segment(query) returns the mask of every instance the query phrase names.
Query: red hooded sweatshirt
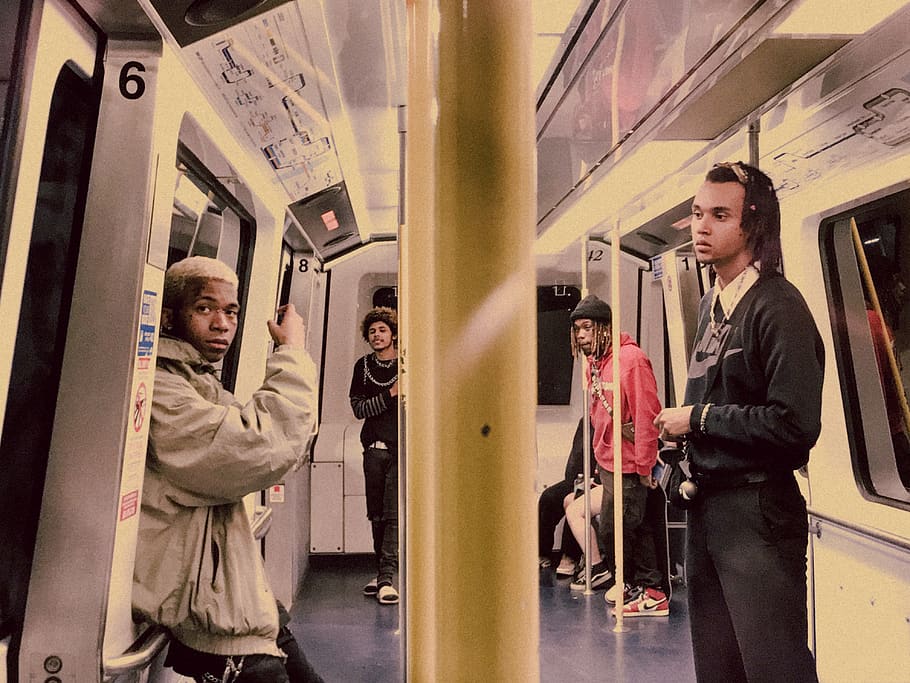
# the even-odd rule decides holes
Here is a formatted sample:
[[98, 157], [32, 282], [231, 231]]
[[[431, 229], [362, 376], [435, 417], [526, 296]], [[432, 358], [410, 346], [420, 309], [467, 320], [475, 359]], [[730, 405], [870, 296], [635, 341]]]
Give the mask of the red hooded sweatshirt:
[[[635, 433], [635, 443], [622, 439], [622, 473], [629, 474], [650, 475], [656, 462], [658, 431], [653, 422], [661, 408], [657, 393], [656, 380], [649, 359], [627, 333], [620, 333], [620, 384], [622, 396], [622, 423], [633, 422]], [[593, 383], [589, 377], [589, 388], [591, 392], [590, 414], [594, 430], [593, 439], [595, 457], [601, 469], [614, 472], [612, 440], [613, 419], [594, 390]], [[613, 346], [601, 359], [588, 359], [591, 372], [597, 371], [605, 400], [613, 410], [613, 391], [606, 386], [613, 382]]]

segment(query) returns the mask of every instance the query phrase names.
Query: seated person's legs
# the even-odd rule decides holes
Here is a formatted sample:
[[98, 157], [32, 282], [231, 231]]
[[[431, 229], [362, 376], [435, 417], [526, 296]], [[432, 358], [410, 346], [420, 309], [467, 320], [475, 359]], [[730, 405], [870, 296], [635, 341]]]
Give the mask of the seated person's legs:
[[[539, 550], [539, 557], [542, 563], [552, 561], [555, 547], [554, 537], [555, 529], [564, 515], [563, 498], [572, 491], [572, 484], [565, 481], [560, 481], [544, 489], [540, 496], [538, 506]], [[561, 548], [564, 554], [567, 552], [566, 542], [568, 534], [564, 534]]]
[[[574, 495], [566, 497], [566, 522], [570, 527], [578, 544], [583, 547], [585, 533], [588, 533], [591, 563], [591, 584], [592, 588], [602, 587], [612, 579], [612, 574], [602, 556], [593, 522], [593, 516], [597, 515], [602, 503], [603, 486], [595, 486], [590, 489], [590, 502], [592, 521], [590, 525], [585, 525], [585, 500], [584, 495], [574, 499]], [[582, 590], [586, 587], [583, 567], [576, 576], [571, 585], [573, 589]]]

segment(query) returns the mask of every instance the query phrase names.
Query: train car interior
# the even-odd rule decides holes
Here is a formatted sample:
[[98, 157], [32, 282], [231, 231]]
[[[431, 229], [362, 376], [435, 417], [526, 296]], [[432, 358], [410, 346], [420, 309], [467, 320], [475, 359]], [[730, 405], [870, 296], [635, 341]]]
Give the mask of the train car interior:
[[[623, 621], [593, 589], [574, 591], [537, 557], [537, 500], [544, 489], [561, 479], [578, 421], [590, 407], [581, 358], [572, 356], [570, 312], [588, 294], [597, 294], [652, 362], [661, 406], [682, 406], [699, 305], [714, 276], [697, 262], [690, 230], [693, 196], [714, 164], [741, 159], [772, 177], [781, 207], [784, 276], [803, 294], [825, 345], [821, 435], [796, 479], [808, 506], [808, 643], [821, 681], [910, 681], [910, 222], [910, 2], [827, 0], [540, 0], [514, 4], [500, 0], [9, 0], [0, 7], [0, 146], [0, 315], [6, 330], [0, 340], [0, 681], [182, 681], [164, 662], [171, 635], [164, 627], [135, 619], [132, 590], [166, 268], [189, 255], [217, 257], [238, 274], [241, 310], [235, 342], [217, 369], [222, 384], [243, 401], [257, 391], [274, 344], [266, 323], [287, 303], [301, 314], [318, 376], [318, 430], [303, 467], [243, 501], [273, 593], [291, 611], [291, 630], [325, 681], [566, 680], [694, 681], [686, 586], [686, 513], [667, 505], [666, 542], [672, 588], [669, 617]], [[350, 407], [351, 370], [370, 348], [360, 333], [364, 315], [380, 305], [398, 314], [400, 603], [392, 607], [360, 593], [376, 564], [363, 471], [362, 424]]]

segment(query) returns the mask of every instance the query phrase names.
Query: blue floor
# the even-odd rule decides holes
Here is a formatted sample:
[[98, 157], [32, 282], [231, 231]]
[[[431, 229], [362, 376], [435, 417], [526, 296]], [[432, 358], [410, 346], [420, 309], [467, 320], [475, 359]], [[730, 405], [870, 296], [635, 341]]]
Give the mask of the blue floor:
[[[589, 595], [569, 589], [567, 578], [557, 580], [551, 570], [540, 570], [540, 680], [544, 682], [618, 681], [687, 683], [695, 680], [692, 658], [684, 587], [677, 585], [672, 596], [670, 616], [625, 619], [626, 632], [614, 633], [614, 618], [608, 613], [602, 590]], [[291, 627], [310, 661], [328, 683], [384, 683], [404, 680], [400, 649], [399, 614], [398, 606], [385, 606], [361, 594], [362, 587], [372, 576], [373, 559], [369, 556], [313, 556], [309, 572], [291, 612]]]

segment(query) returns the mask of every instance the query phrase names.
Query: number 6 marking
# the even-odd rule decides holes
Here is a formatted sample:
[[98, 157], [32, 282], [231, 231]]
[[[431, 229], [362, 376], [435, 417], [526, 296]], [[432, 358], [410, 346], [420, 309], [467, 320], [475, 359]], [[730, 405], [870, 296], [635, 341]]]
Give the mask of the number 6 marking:
[[129, 61], [124, 64], [120, 72], [119, 81], [119, 89], [122, 96], [127, 99], [132, 100], [138, 99], [142, 97], [145, 91], [146, 85], [144, 79], [139, 75], [129, 73], [132, 68], [139, 72], [145, 72], [145, 67], [142, 63], [135, 61]]

